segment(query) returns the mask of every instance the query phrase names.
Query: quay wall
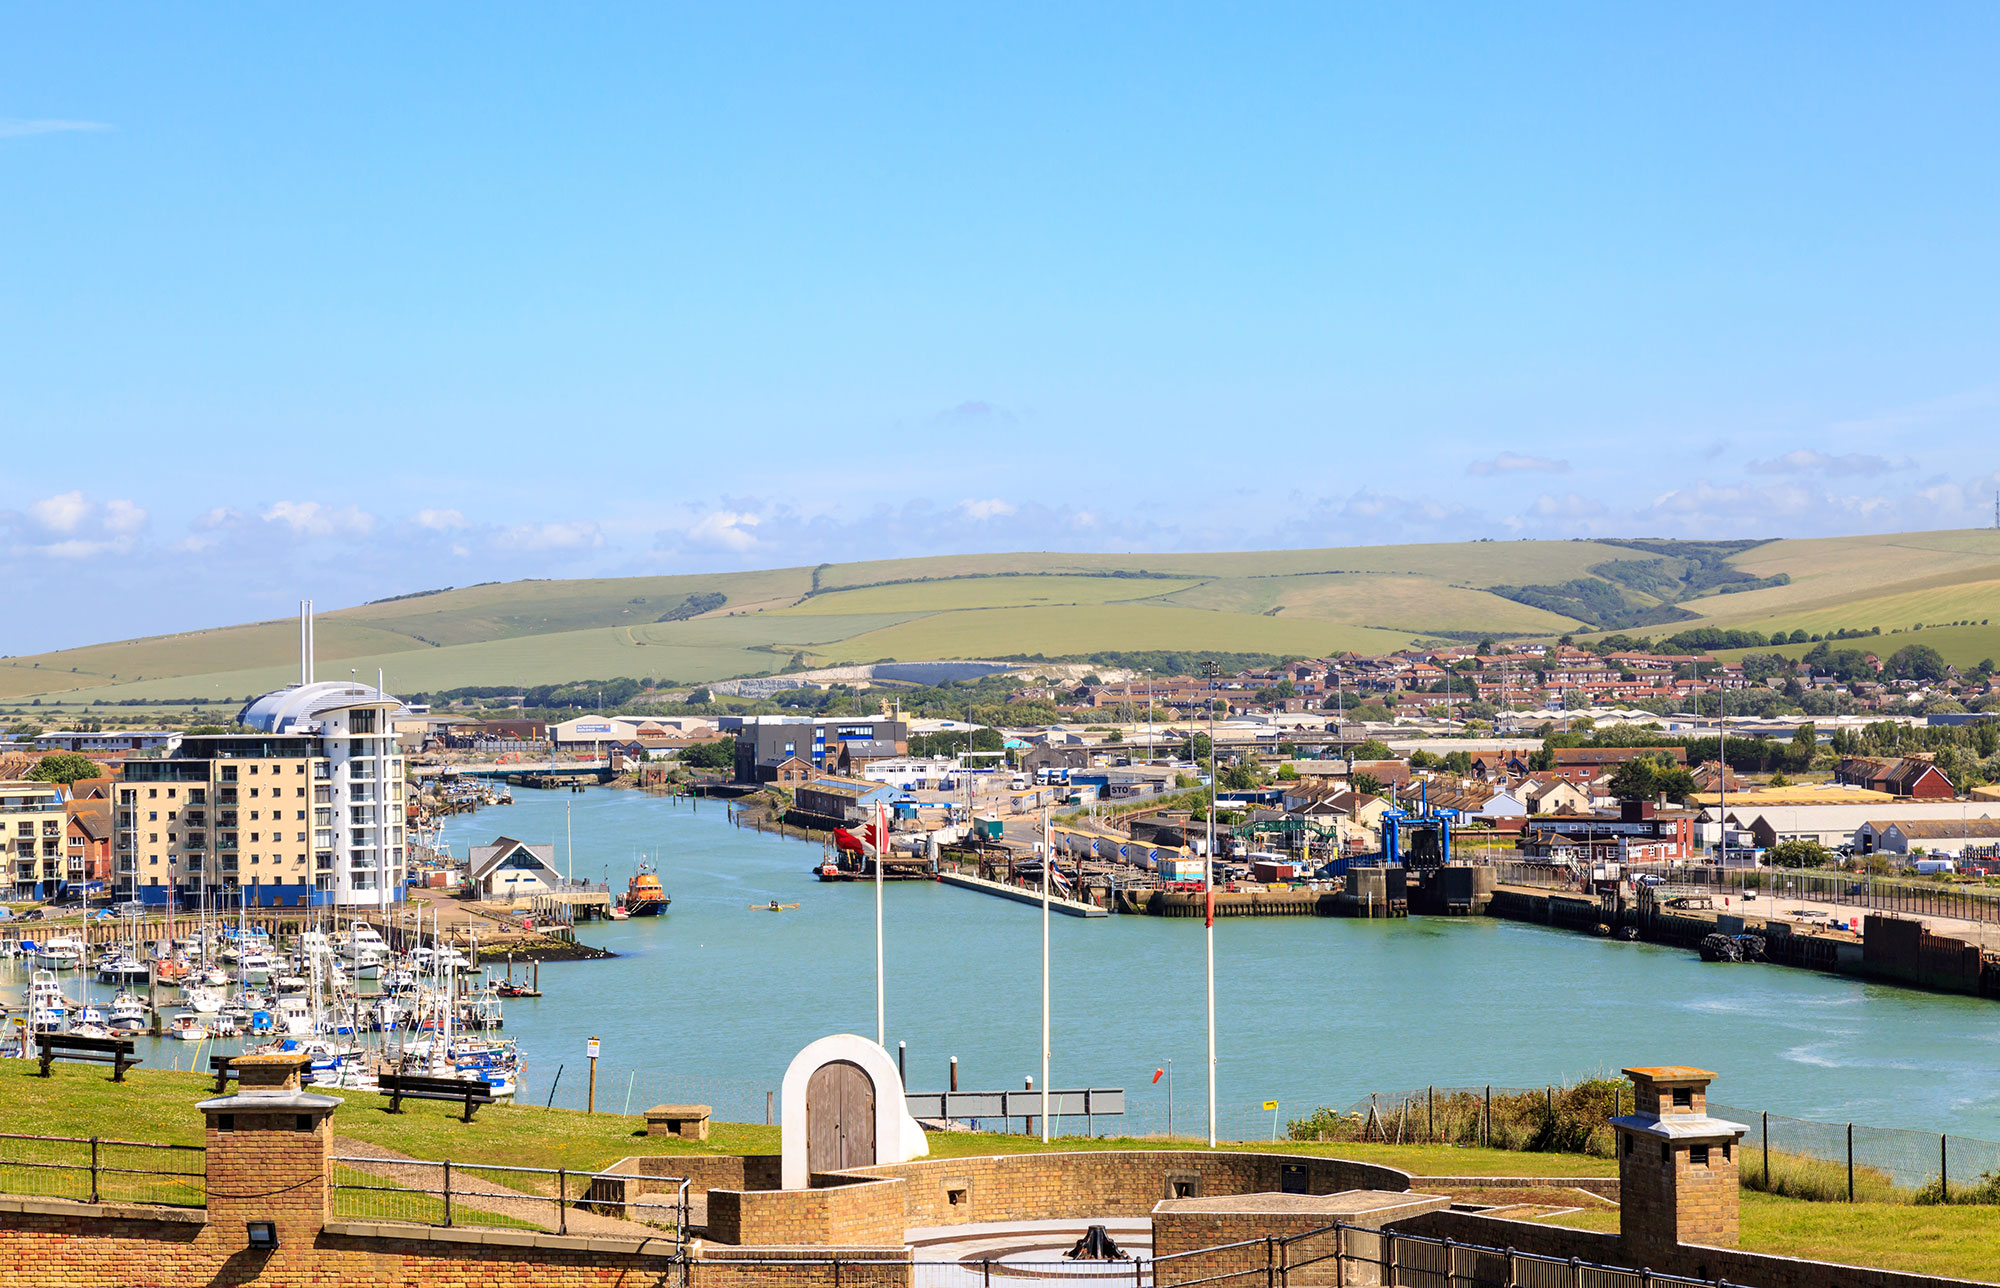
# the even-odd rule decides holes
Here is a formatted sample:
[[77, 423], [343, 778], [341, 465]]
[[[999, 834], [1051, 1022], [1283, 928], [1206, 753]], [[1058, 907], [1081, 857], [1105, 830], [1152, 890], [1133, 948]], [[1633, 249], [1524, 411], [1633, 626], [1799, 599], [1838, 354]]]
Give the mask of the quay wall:
[[1636, 926], [1644, 941], [1694, 949], [1708, 934], [1752, 933], [1765, 938], [1765, 960], [1773, 964], [1832, 973], [1856, 974], [1921, 989], [2000, 998], [2000, 957], [1986, 957], [1977, 944], [1933, 933], [1915, 919], [1871, 912], [1864, 918], [1862, 940], [1802, 932], [1786, 921], [1740, 912], [1708, 916], [1623, 905], [1609, 895], [1601, 899], [1581, 894], [1516, 888], [1497, 888], [1485, 910], [1488, 916], [1590, 932], [1601, 926]]

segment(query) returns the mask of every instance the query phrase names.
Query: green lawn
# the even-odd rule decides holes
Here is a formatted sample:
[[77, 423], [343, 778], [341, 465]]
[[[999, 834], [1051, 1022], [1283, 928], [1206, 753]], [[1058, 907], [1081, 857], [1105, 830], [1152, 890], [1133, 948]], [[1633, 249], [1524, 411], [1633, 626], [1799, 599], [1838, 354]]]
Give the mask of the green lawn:
[[[332, 1091], [347, 1102], [333, 1118], [336, 1134], [419, 1158], [593, 1171], [630, 1154], [776, 1154], [781, 1144], [778, 1127], [714, 1122], [707, 1143], [644, 1135], [643, 1117], [493, 1104], [479, 1110], [471, 1124], [460, 1122], [457, 1108], [436, 1102], [406, 1102], [402, 1114], [388, 1114], [385, 1099], [372, 1091]], [[203, 1124], [193, 1105], [212, 1094], [212, 1080], [195, 1074], [139, 1069], [120, 1086], [96, 1066], [58, 1063], [47, 1081], [34, 1076], [32, 1061], [0, 1061], [0, 1132], [103, 1137], [162, 1143], [200, 1144]], [[1275, 1147], [1286, 1152], [1352, 1158], [1428, 1175], [1596, 1176], [1616, 1174], [1612, 1159], [1439, 1146], [1281, 1142]], [[1202, 1142], [1148, 1138], [1062, 1137], [1045, 1146], [1035, 1137], [981, 1133], [937, 1133], [927, 1137], [934, 1158], [1085, 1149], [1201, 1149]], [[1254, 1151], [1274, 1149], [1268, 1141], [1224, 1144], [1226, 1149]]]

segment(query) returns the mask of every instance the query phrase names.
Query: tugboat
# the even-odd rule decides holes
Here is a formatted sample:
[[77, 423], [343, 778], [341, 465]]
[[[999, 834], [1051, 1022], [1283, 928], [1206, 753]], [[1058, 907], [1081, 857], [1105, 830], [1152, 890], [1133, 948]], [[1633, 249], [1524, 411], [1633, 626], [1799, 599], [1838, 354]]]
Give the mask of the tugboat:
[[665, 893], [652, 864], [642, 862], [628, 884], [628, 889], [623, 898], [623, 908], [630, 916], [656, 916], [663, 912], [670, 902], [670, 897]]

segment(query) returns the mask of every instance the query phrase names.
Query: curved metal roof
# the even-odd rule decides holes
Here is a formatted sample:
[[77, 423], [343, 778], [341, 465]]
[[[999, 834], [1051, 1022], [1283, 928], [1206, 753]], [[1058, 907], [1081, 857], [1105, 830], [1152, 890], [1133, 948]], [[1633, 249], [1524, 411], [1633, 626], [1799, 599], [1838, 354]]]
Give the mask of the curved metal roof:
[[262, 695], [245, 705], [236, 717], [238, 721], [262, 732], [284, 734], [326, 712], [355, 706], [389, 704], [401, 707], [399, 699], [365, 683], [328, 681], [304, 685], [294, 685]]

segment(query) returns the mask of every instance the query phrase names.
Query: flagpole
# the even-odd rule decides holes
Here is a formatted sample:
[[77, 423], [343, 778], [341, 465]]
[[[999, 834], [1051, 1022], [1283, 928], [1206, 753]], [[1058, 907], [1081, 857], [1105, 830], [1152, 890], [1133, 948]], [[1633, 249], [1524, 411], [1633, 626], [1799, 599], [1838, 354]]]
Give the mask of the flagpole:
[[1214, 910], [1214, 853], [1216, 841], [1215, 816], [1218, 805], [1214, 713], [1214, 671], [1212, 662], [1208, 668], [1210, 684], [1209, 721], [1211, 739], [1208, 807], [1206, 811], [1207, 833], [1204, 880], [1205, 907], [1207, 1029], [1208, 1087], [1208, 1146], [1213, 1149], [1217, 1144], [1216, 1121], [1216, 1054], [1213, 914]]
[[1042, 896], [1042, 1005], [1040, 1106], [1041, 1114], [1041, 1137], [1044, 1144], [1050, 1140], [1049, 1115], [1049, 1072], [1051, 1052], [1050, 1023], [1051, 999], [1050, 970], [1050, 887], [1052, 883], [1053, 858], [1049, 811], [1045, 804], [1043, 824], [1043, 865], [1041, 874]]
[[883, 854], [886, 828], [884, 803], [878, 801], [876, 809], [875, 846], [875, 905], [878, 1045], [886, 1047], [884, 938], [883, 919]]

